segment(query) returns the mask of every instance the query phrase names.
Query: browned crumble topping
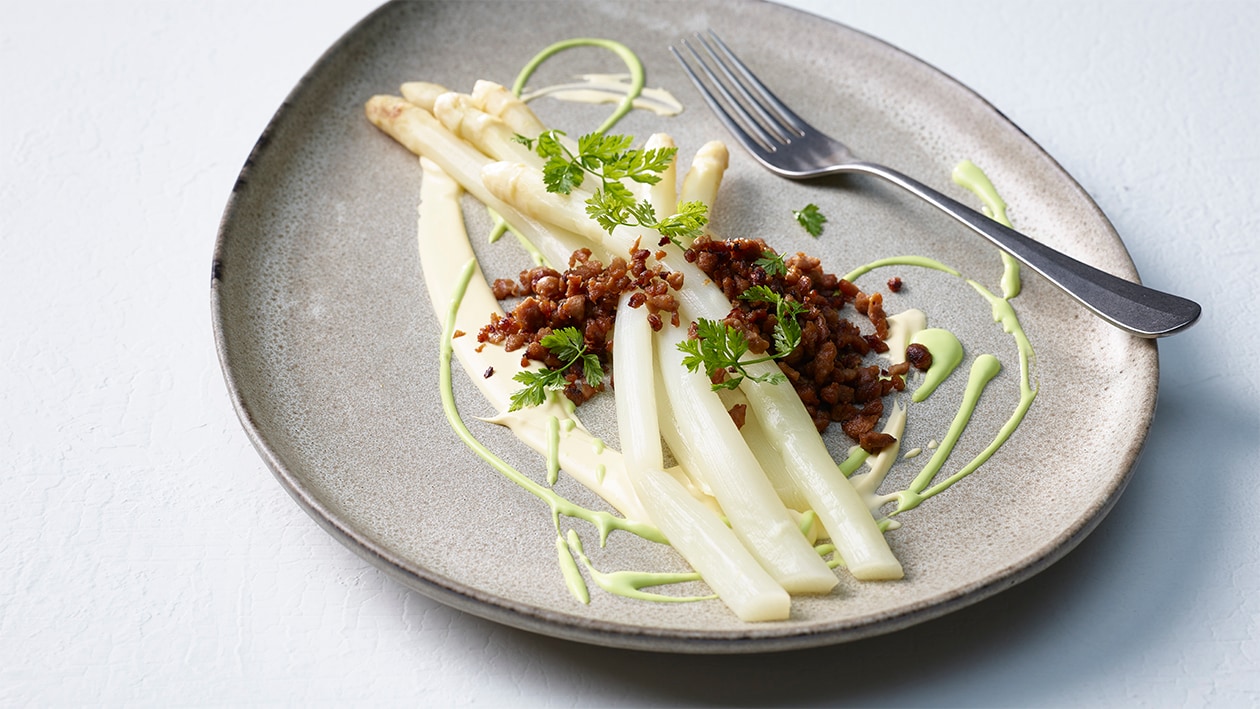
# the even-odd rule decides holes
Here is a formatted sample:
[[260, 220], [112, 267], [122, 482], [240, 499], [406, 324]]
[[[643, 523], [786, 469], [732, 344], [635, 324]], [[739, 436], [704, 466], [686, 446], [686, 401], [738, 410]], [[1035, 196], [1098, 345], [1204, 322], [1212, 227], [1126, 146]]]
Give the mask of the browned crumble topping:
[[927, 371], [932, 363], [932, 355], [926, 346], [917, 343], [913, 343], [907, 346], [906, 352], [907, 362], [920, 371]]
[[[784, 259], [786, 274], [769, 274], [755, 261], [774, 253], [761, 239], [714, 240], [703, 235], [684, 253], [687, 260], [696, 264], [735, 304], [724, 323], [744, 331], [751, 353], [761, 354], [771, 347], [776, 316], [772, 305], [742, 300], [738, 297], [753, 285], [762, 285], [807, 306], [801, 317], [801, 345], [777, 362], [821, 433], [833, 422], [867, 451], [875, 452], [894, 442], [894, 437], [875, 430], [884, 411], [883, 396], [905, 388], [904, 378], [912, 364], [922, 369], [908, 347], [909, 361], [884, 370], [863, 361], [870, 352], [887, 353], [888, 324], [881, 293], [866, 294], [853, 284], [821, 269], [820, 259], [799, 253]], [[517, 279], [495, 279], [492, 289], [496, 299], [522, 299], [506, 316], [494, 315], [478, 334], [478, 342], [501, 344], [508, 351], [522, 350], [522, 365], [533, 359], [552, 369], [564, 364], [540, 343], [554, 328], [575, 327], [582, 335], [587, 348], [608, 367], [614, 319], [620, 294], [631, 291], [630, 307], [648, 307], [651, 326], [659, 331], [666, 317], [673, 326], [679, 326], [678, 304], [673, 292], [683, 287], [683, 274], [666, 270], [659, 262], [665, 253], [635, 248], [626, 259], [614, 257], [606, 268], [586, 248], [574, 252], [564, 273], [542, 266], [522, 271]], [[603, 389], [587, 386], [577, 366], [566, 373], [565, 396], [579, 405]], [[875, 333], [866, 335], [841, 313], [849, 305], [871, 322]], [[738, 404], [728, 412], [739, 428], [745, 423], [746, 407]], [[900, 278], [889, 280], [890, 292], [901, 289]]]
[[[650, 325], [658, 331], [666, 318], [675, 326], [679, 325], [678, 304], [673, 292], [682, 287], [683, 274], [668, 271], [659, 263], [648, 263], [653, 257], [651, 250], [635, 248], [626, 259], [614, 257], [607, 267], [593, 258], [590, 249], [575, 250], [564, 273], [545, 267], [536, 267], [521, 272], [518, 280], [496, 279], [491, 287], [496, 299], [523, 298], [507, 315], [491, 315], [491, 322], [478, 332], [478, 342], [501, 344], [508, 351], [522, 350], [522, 365], [533, 359], [554, 370], [564, 364], [541, 344], [541, 339], [556, 329], [574, 327], [581, 333], [588, 352], [597, 355], [606, 368], [609, 364], [615, 311], [622, 292], [634, 291], [628, 304], [632, 307], [648, 307]], [[580, 366], [573, 366], [566, 374], [565, 395], [576, 404], [581, 404], [604, 388], [591, 388], [583, 379]]]
[[[738, 299], [752, 285], [763, 285], [806, 306], [800, 318], [802, 342], [792, 353], [778, 360], [779, 366], [797, 392], [820, 433], [834, 421], [852, 439], [871, 453], [893, 443], [893, 437], [875, 430], [884, 410], [883, 395], [905, 388], [904, 376], [909, 366], [884, 372], [876, 365], [865, 365], [864, 358], [871, 352], [886, 352], [887, 322], [880, 293], [866, 295], [853, 284], [823, 271], [817, 258], [798, 253], [784, 259], [787, 273], [770, 275], [756, 261], [774, 252], [760, 239], [715, 240], [701, 236], [686, 253], [686, 258], [702, 269], [735, 304], [724, 323], [744, 331], [751, 352], [759, 354], [771, 348], [776, 317], [773, 305]], [[875, 334], [865, 335], [841, 313], [850, 303], [873, 323]]]

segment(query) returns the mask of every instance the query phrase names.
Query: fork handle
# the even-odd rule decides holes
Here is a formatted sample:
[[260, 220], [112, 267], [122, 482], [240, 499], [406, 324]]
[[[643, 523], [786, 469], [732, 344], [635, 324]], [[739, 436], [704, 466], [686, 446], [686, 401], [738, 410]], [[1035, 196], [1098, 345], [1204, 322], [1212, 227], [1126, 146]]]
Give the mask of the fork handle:
[[1122, 279], [1072, 258], [999, 223], [979, 212], [893, 169], [873, 163], [859, 162], [846, 165], [846, 169], [881, 177], [923, 199], [985, 237], [998, 247], [1038, 273], [1106, 321], [1139, 337], [1154, 338], [1171, 335], [1187, 328], [1197, 321], [1201, 313], [1200, 305], [1187, 299], [1153, 289]]

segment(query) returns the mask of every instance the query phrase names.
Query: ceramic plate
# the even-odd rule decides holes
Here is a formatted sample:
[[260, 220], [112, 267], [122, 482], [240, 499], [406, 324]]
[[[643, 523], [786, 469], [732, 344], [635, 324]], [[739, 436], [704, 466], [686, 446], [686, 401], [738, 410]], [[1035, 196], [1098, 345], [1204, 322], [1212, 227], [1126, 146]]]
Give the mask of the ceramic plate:
[[[561, 39], [599, 35], [622, 41], [640, 55], [651, 86], [669, 90], [686, 108], [678, 117], [634, 111], [616, 130], [643, 137], [659, 130], [674, 135], [684, 159], [703, 142], [727, 138], [666, 49], [688, 32], [712, 27], [796, 108], [864, 156], [892, 165], [970, 204], [976, 199], [950, 182], [951, 168], [968, 158], [984, 169], [1008, 203], [1015, 227], [1087, 262], [1133, 280], [1137, 276], [1123, 244], [1088, 195], [1039, 147], [984, 100], [937, 70], [870, 36], [770, 3], [688, 2], [544, 2], [523, 13], [516, 2], [404, 2], [386, 5], [357, 25], [320, 59], [279, 110], [243, 169], [224, 215], [215, 255], [212, 294], [214, 322], [227, 382], [244, 426], [284, 487], [330, 533], [407, 586], [464, 611], [527, 630], [600, 645], [687, 652], [752, 652], [831, 644], [895, 630], [970, 604], [1030, 577], [1065, 554], [1099, 523], [1124, 488], [1153, 414], [1157, 377], [1156, 346], [1117, 332], [1028, 271], [1014, 305], [1035, 352], [1030, 376], [1039, 393], [1020, 429], [978, 472], [904, 516], [887, 537], [907, 570], [904, 581], [858, 584], [841, 571], [841, 585], [828, 596], [797, 598], [787, 622], [742, 624], [719, 602], [661, 603], [630, 600], [593, 588], [589, 605], [574, 600], [557, 567], [556, 528], [547, 506], [492, 470], [455, 438], [441, 412], [437, 383], [440, 324], [424, 289], [414, 243], [419, 171], [416, 159], [364, 120], [362, 104], [375, 93], [396, 93], [403, 81], [423, 79], [466, 90], [480, 77], [510, 85], [521, 67], [542, 48]], [[714, 230], [725, 236], [762, 236], [781, 251], [809, 250], [836, 274], [888, 256], [921, 255], [946, 263], [990, 291], [1000, 292], [1001, 259], [977, 237], [892, 187], [861, 177], [800, 184], [772, 177], [733, 146], [731, 166], [714, 210]], [[978, 291], [962, 279], [922, 268], [878, 269], [858, 282], [871, 292], [896, 275], [906, 288], [887, 297], [890, 312], [916, 306], [961, 337], [969, 358], [991, 352], [1004, 364], [944, 470], [955, 471], [985, 448], [1018, 403], [1020, 368], [1014, 340], [995, 324]], [[902, 449], [922, 448], [923, 456], [898, 462], [883, 489], [901, 489], [919, 472], [954, 416], [966, 377], [967, 362], [927, 403], [913, 406]], [[563, 518], [562, 526], [578, 530], [597, 569], [682, 569], [674, 551], [618, 532], [603, 549], [586, 524]], [[456, 372], [456, 396], [476, 435], [510, 462], [542, 479], [546, 466], [505, 431], [472, 418], [491, 414], [465, 375]], [[527, 263], [510, 239], [487, 246], [485, 212], [469, 201], [464, 208], [479, 255], [491, 275], [513, 275]], [[531, 85], [562, 83], [579, 74], [619, 71], [620, 61], [609, 53], [583, 48], [544, 64]], [[533, 106], [549, 124], [576, 134], [596, 128], [608, 108], [541, 98]], [[610, 402], [595, 400], [578, 412], [589, 428], [615, 446]], [[816, 202], [831, 221], [815, 241], [792, 222], [790, 210]], [[601, 508], [599, 499], [562, 475], [556, 490], [587, 507]], [[827, 440], [839, 456], [848, 445], [834, 433]]]

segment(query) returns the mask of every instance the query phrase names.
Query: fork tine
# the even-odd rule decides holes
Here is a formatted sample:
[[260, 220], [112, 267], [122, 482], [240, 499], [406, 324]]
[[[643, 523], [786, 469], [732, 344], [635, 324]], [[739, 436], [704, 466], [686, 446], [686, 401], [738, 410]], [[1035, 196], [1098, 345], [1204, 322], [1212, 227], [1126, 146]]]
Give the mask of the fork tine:
[[[730, 74], [726, 69], [726, 63], [734, 67], [744, 81], [736, 81], [734, 76], [730, 76], [749, 99], [755, 103], [760, 110], [765, 111], [768, 118], [772, 107], [777, 116], [773, 117], [781, 124], [790, 126], [798, 138], [813, 130], [812, 126], [802, 119], [775, 95], [729, 48], [711, 28], [708, 33], [728, 62], [723, 63], [723, 70]], [[745, 84], [760, 94], [761, 100], [757, 100], [745, 88]]]
[[670, 50], [696, 87], [707, 104], [719, 120], [745, 147], [756, 155], [767, 155], [773, 152], [777, 141], [766, 133], [756, 121], [752, 120], [720, 83], [715, 76], [691, 46], [684, 39], [681, 44], [688, 49], [694, 58], [696, 63], [723, 95], [727, 102], [743, 115], [744, 120], [759, 135], [755, 136], [746, 131], [744, 124], [737, 120], [700, 77], [675, 46], [670, 46]]
[[[773, 150], [779, 145], [791, 141], [797, 134], [768, 112], [731, 71], [721, 57], [700, 33], [695, 33], [694, 37], [703, 49], [708, 61], [702, 64], [708, 77], [727, 101], [766, 143], [768, 148]], [[710, 64], [720, 71], [723, 78], [720, 78], [709, 69]], [[688, 45], [694, 55], [699, 59], [696, 50]]]
[[[773, 102], [768, 107], [766, 101], [751, 92], [748, 87], [749, 84], [761, 94], [765, 94], [769, 91], [756, 78], [721, 41], [713, 31], [708, 30], [712, 42], [717, 44], [720, 49], [715, 49], [711, 41], [699, 33], [694, 34], [696, 38], [704, 48], [710, 60], [724, 76], [726, 81], [717, 81], [720, 88], [732, 90], [740, 95], [740, 99], [732, 99], [746, 115], [750, 110], [756, 114], [755, 118], [749, 115], [749, 119], [756, 120], [759, 125], [774, 135], [778, 142], [785, 143], [801, 136], [803, 132], [775, 113]], [[744, 78], [736, 77], [736, 71]]]

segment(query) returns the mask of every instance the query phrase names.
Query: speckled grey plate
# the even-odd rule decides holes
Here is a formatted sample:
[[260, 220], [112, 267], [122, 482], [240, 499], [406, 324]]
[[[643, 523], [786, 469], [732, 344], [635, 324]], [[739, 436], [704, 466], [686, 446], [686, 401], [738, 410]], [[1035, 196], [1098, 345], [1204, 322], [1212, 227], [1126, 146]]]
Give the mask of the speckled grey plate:
[[[441, 415], [437, 386], [438, 321], [424, 291], [413, 241], [419, 172], [414, 158], [362, 118], [362, 104], [372, 93], [394, 93], [404, 80], [425, 79], [464, 89], [481, 77], [508, 84], [533, 53], [554, 41], [609, 31], [640, 54], [649, 70], [649, 85], [672, 91], [688, 108], [676, 119], [636, 111], [617, 130], [638, 135], [667, 130], [686, 155], [707, 140], [726, 137], [667, 52], [667, 44], [688, 32], [712, 27], [798, 110], [866, 156], [891, 164], [965, 201], [975, 201], [950, 183], [950, 169], [967, 158], [984, 168], [1007, 200], [1017, 228], [1093, 264], [1131, 279], [1137, 276], [1122, 243], [1089, 197], [1050, 157], [985, 101], [940, 72], [871, 37], [777, 5], [713, 0], [697, 2], [544, 2], [523, 14], [514, 2], [408, 2], [386, 5], [355, 27], [318, 62], [281, 107], [244, 168], [226, 210], [215, 254], [211, 303], [221, 359], [239, 415], [261, 454], [299, 504], [337, 538], [406, 585], [456, 608], [519, 628], [604, 645], [683, 652], [751, 652], [830, 644], [895, 630], [963, 607], [1028, 578], [1066, 553], [1099, 523], [1124, 488], [1153, 414], [1157, 377], [1156, 346], [1109, 328], [1030, 273], [1015, 303], [1036, 351], [1033, 373], [1040, 395], [1014, 438], [975, 475], [908, 514], [888, 538], [908, 571], [900, 583], [858, 584], [844, 576], [834, 594], [795, 600], [791, 621], [742, 625], [717, 601], [665, 604], [626, 600], [593, 588], [589, 606], [574, 601], [557, 570], [554, 525], [547, 507], [484, 465], [457, 440]], [[714, 213], [721, 234], [763, 236], [782, 250], [809, 249], [834, 273], [887, 256], [918, 254], [939, 259], [997, 291], [1000, 257], [976, 237], [891, 187], [861, 178], [802, 184], [775, 179], [737, 150]], [[894, 274], [907, 283], [888, 308], [922, 307], [936, 324], [959, 332], [970, 356], [991, 351], [1006, 365], [946, 469], [954, 470], [985, 446], [1015, 405], [1019, 372], [1013, 342], [991, 321], [987, 307], [964, 281], [933, 272], [904, 268], [879, 270], [863, 283], [872, 291]], [[579, 529], [596, 564], [605, 569], [679, 569], [673, 550], [616, 533], [603, 550], [583, 524], [564, 522]], [[539, 459], [498, 428], [470, 418], [489, 413], [464, 374], [456, 374], [457, 397], [477, 436], [523, 470], [541, 473]], [[928, 403], [913, 407], [906, 449], [943, 437], [965, 377], [964, 368]], [[510, 240], [486, 247], [484, 214], [470, 203], [465, 210], [480, 254], [491, 273], [511, 274], [525, 262]], [[534, 84], [555, 83], [578, 73], [618, 70], [615, 57], [581, 49], [545, 65]], [[534, 104], [547, 122], [576, 134], [596, 127], [606, 109], [542, 100]], [[831, 217], [824, 237], [814, 242], [791, 223], [789, 211], [812, 201]], [[581, 416], [594, 431], [616, 442], [607, 403], [596, 401]], [[903, 487], [925, 457], [898, 465], [885, 488]], [[561, 476], [559, 490], [590, 507], [599, 500]]]

